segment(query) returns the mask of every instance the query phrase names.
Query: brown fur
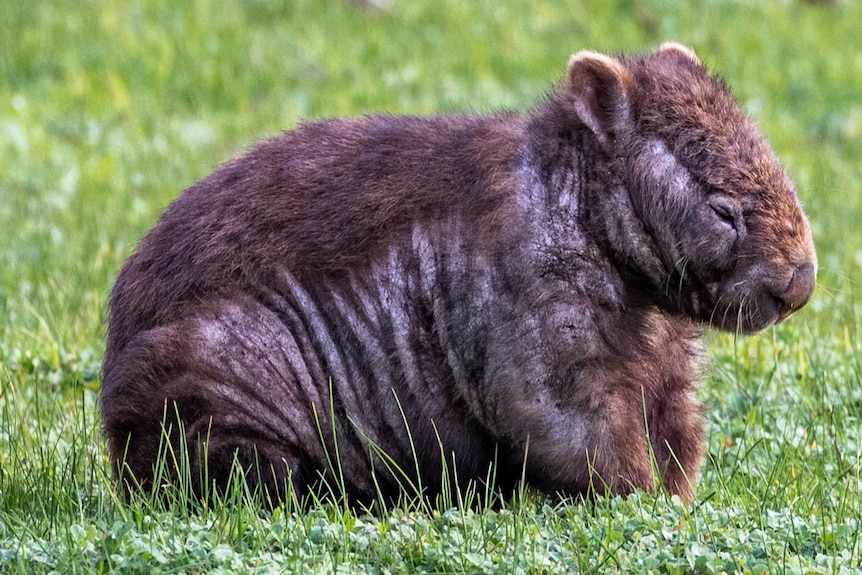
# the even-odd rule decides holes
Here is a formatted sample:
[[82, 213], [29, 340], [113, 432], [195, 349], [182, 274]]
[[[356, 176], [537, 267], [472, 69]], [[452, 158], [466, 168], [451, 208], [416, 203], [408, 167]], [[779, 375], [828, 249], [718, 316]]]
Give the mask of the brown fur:
[[618, 59], [584, 51], [571, 59], [568, 79], [531, 113], [423, 118], [382, 116], [311, 123], [262, 143], [190, 188], [171, 205], [122, 270], [112, 294], [101, 406], [112, 459], [146, 485], [151, 479], [166, 408], [172, 441], [178, 441], [173, 414], [180, 416], [196, 467], [206, 453], [210, 480], [223, 487], [234, 457], [251, 471], [249, 478], [279, 496], [288, 479], [300, 495], [330, 473], [336, 442], [347, 495], [355, 501], [398, 494], [400, 475], [386, 467], [388, 457], [432, 495], [450, 478], [482, 481], [494, 464], [498, 486], [511, 488], [524, 468], [529, 482], [546, 492], [653, 490], [660, 479], [668, 490], [690, 500], [702, 458], [703, 420], [694, 392], [699, 376], [702, 325], [744, 332], [760, 331], [803, 306], [813, 292], [816, 261], [809, 228], [791, 183], [776, 158], [722, 83], [709, 75], [691, 51], [670, 43], [650, 55]]

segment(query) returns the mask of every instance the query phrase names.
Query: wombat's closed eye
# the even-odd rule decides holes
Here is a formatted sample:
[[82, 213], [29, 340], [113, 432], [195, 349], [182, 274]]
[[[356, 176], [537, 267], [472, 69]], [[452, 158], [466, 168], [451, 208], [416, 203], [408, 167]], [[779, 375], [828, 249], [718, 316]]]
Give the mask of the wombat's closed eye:
[[112, 292], [101, 406], [112, 457], [124, 485], [150, 485], [164, 440], [188, 447], [190, 485], [199, 495], [227, 488], [234, 464], [244, 465], [250, 485], [275, 501], [328, 483], [353, 502], [397, 497], [403, 488], [422, 486], [426, 496], [493, 478], [497, 488], [512, 489], [521, 476], [548, 493], [628, 492], [662, 486], [691, 500], [703, 452], [703, 408], [694, 398], [702, 352], [700, 335], [706, 325], [747, 334], [779, 322], [804, 305], [813, 293], [817, 265], [809, 226], [783, 167], [722, 82], [711, 76], [689, 48], [667, 43], [652, 54], [618, 58], [587, 51], [572, 56], [565, 80], [530, 112], [430, 117], [377, 116], [308, 123], [258, 145], [182, 193], [127, 261]]

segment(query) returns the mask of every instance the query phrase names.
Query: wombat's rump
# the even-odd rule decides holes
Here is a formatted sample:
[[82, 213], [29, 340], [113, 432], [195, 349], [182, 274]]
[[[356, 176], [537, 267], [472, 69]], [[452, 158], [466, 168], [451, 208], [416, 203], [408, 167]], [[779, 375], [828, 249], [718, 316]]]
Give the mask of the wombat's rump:
[[455, 471], [461, 485], [491, 476], [501, 488], [511, 488], [524, 470], [529, 483], [547, 492], [582, 493], [592, 488], [620, 493], [654, 488], [659, 478], [670, 492], [691, 499], [702, 456], [702, 408], [693, 395], [698, 380], [703, 326], [750, 333], [776, 323], [806, 303], [812, 292], [817, 265], [809, 228], [794, 189], [777, 159], [721, 82], [709, 76], [691, 50], [669, 43], [653, 54], [619, 59], [585, 51], [571, 58], [567, 79], [530, 113], [421, 118], [381, 116], [310, 123], [262, 143], [187, 190], [170, 206], [121, 271], [112, 295], [101, 405], [111, 455], [123, 480], [149, 484], [162, 437], [179, 442], [177, 415], [191, 453], [192, 479], [224, 486], [234, 459], [247, 468], [249, 480], [280, 498], [289, 482], [300, 495], [331, 473], [337, 456], [347, 496], [354, 502], [397, 495], [400, 481], [420, 485], [432, 496]]

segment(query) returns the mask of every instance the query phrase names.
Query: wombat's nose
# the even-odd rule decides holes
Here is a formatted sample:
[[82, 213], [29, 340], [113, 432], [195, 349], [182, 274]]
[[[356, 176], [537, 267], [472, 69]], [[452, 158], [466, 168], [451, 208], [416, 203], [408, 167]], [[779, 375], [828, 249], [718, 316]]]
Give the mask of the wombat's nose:
[[806, 304], [810, 298], [814, 290], [815, 284], [815, 269], [813, 263], [805, 263], [796, 268], [789, 284], [784, 292], [776, 295], [780, 303], [780, 308], [779, 312], [781, 321]]

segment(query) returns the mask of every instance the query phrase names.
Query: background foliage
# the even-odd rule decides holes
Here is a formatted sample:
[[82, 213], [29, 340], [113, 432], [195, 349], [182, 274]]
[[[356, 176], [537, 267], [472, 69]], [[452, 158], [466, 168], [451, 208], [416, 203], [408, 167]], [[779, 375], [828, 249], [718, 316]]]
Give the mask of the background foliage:
[[[342, 0], [80, 0], [7, 0], [0, 11], [0, 573], [71, 572], [437, 572], [848, 573], [860, 570], [860, 454], [862, 450], [862, 376], [859, 286], [862, 276], [862, 11], [858, 2], [784, 2], [627, 0], [608, 1], [392, 0], [383, 11]], [[711, 337], [711, 372], [701, 394], [710, 408], [709, 458], [694, 506], [684, 507], [660, 494], [577, 506], [528, 494], [496, 510], [396, 509], [371, 517], [324, 504], [304, 514], [281, 508], [272, 514], [232, 504], [192, 513], [142, 503], [118, 506], [98, 425], [96, 402], [107, 293], [123, 261], [166, 204], [184, 188], [257, 140], [309, 118], [381, 112], [420, 114], [464, 110], [527, 109], [562, 75], [569, 54], [585, 47], [610, 52], [650, 50], [669, 38], [689, 45], [716, 71], [725, 77], [787, 165], [812, 220], [821, 266], [818, 291], [810, 305], [789, 322], [754, 338]]]

